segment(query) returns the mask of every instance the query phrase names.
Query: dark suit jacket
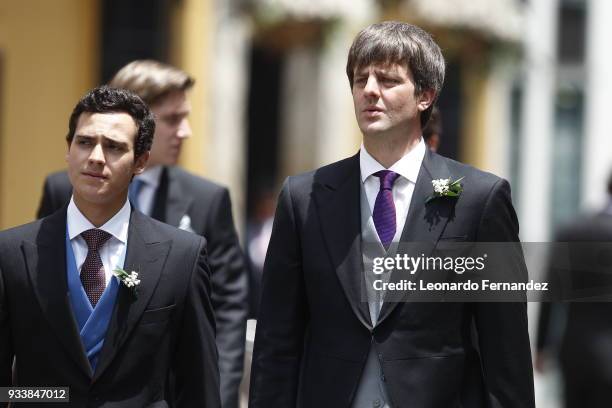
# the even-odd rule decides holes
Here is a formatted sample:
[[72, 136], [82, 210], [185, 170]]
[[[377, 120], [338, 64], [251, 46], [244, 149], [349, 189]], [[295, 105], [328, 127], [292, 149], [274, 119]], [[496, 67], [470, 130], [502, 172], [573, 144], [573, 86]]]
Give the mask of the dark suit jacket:
[[[239, 245], [233, 222], [230, 197], [227, 189], [219, 185], [175, 167], [169, 168], [163, 169], [153, 205], [152, 217], [173, 226], [178, 227], [183, 216], [188, 215], [191, 220], [191, 227], [195, 233], [205, 237], [208, 243], [208, 254], [212, 275], [212, 301], [217, 324], [217, 345], [219, 352], [219, 362], [221, 386], [221, 394], [224, 408], [237, 408], [239, 387], [242, 376], [244, 356], [246, 321], [248, 310], [248, 284], [243, 255]], [[38, 212], [39, 218], [50, 214], [68, 202], [72, 193], [72, 187], [65, 171], [49, 175], [45, 181], [43, 198]]]
[[[264, 269], [262, 299], [255, 340], [250, 393], [251, 408], [286, 407], [351, 407], [370, 347], [374, 347], [379, 357], [387, 388], [394, 407], [444, 408], [455, 407], [534, 407], [533, 380], [525, 303], [383, 303], [378, 325], [372, 328], [367, 303], [361, 301], [362, 273], [359, 154], [306, 174], [288, 178], [281, 192]], [[412, 198], [401, 241], [437, 242], [444, 240], [493, 241], [518, 241], [518, 223], [511, 202], [509, 185], [505, 180], [427, 151], [425, 155]], [[426, 198], [432, 194], [432, 179], [450, 177], [454, 179], [464, 176], [464, 190], [459, 200], [439, 199], [425, 205]]]
[[[66, 212], [65, 208], [41, 220], [0, 233], [0, 386], [70, 386], [70, 406], [153, 407], [179, 406], [220, 407], [217, 358], [214, 336], [214, 316], [210, 300], [209, 268], [206, 261], [205, 239], [151, 219], [136, 211], [131, 214], [124, 270], [138, 270], [140, 282], [137, 299], [125, 285], [120, 286], [112, 316], [95, 372], [93, 372], [85, 354], [68, 296], [65, 247]], [[176, 376], [175, 400], [166, 401], [166, 384], [171, 368]], [[15, 356], [14, 382], [11, 379], [11, 368]]]
[[[567, 380], [566, 386], [577, 386], [585, 388], [606, 386], [608, 401], [601, 401], [601, 406], [610, 405], [610, 389], [612, 382], [612, 278], [610, 274], [610, 266], [612, 259], [612, 214], [601, 213], [583, 216], [560, 229], [556, 234], [557, 251], [564, 251], [565, 255], [557, 254], [552, 256], [561, 257], [569, 262], [567, 269], [555, 271], [551, 268], [548, 279], [556, 283], [565, 282], [565, 299], [575, 301], [565, 303], [555, 302], [542, 303], [538, 327], [537, 348], [539, 352], [547, 352], [558, 353], [562, 369]], [[587, 295], [593, 295], [601, 298], [596, 302], [588, 302]], [[566, 272], [568, 276], [554, 276]]]

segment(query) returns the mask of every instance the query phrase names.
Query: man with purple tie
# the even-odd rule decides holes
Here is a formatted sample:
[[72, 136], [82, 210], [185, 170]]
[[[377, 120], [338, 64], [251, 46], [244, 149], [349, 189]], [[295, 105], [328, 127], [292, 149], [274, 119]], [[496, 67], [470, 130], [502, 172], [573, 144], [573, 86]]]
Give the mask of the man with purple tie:
[[[347, 70], [358, 124], [364, 141], [357, 155], [305, 174], [287, 178], [281, 191], [263, 274], [261, 302], [255, 340], [250, 390], [250, 408], [328, 407], [421, 408], [458, 407], [534, 407], [533, 380], [525, 303], [437, 303], [385, 301], [383, 297], [370, 297], [367, 267], [373, 256], [390, 254], [399, 243], [425, 243], [434, 247], [448, 241], [487, 242], [518, 242], [518, 222], [511, 201], [509, 183], [503, 179], [433, 153], [425, 145], [421, 134], [443, 85], [445, 65], [440, 49], [428, 33], [415, 26], [399, 22], [383, 22], [367, 27], [356, 36], [348, 55]], [[463, 192], [459, 195], [439, 181], [462, 179]], [[438, 199], [428, 199], [437, 192]]]
[[[127, 90], [100, 87], [88, 92], [75, 107], [69, 121], [67, 161], [69, 178], [73, 188], [72, 198], [62, 209], [36, 222], [0, 232], [0, 387], [69, 387], [70, 406], [141, 407], [220, 407], [219, 384], [213, 313], [210, 298], [210, 271], [206, 260], [205, 239], [156, 221], [133, 209], [127, 197], [130, 180], [145, 169], [155, 130], [153, 114], [139, 97]], [[175, 380], [173, 393], [167, 391], [171, 372]]]

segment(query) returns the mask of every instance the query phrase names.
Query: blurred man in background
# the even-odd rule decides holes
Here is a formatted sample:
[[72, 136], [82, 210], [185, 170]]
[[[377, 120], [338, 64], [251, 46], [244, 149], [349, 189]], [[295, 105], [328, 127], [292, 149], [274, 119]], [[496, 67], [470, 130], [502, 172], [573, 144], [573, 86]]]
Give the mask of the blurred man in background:
[[535, 368], [541, 372], [547, 371], [553, 361], [558, 360], [563, 379], [565, 408], [596, 408], [612, 406], [612, 299], [610, 269], [612, 262], [612, 174], [609, 179], [607, 188], [609, 196], [608, 201], [601, 211], [581, 217], [563, 227], [557, 233], [554, 240], [559, 244], [554, 248], [564, 253], [553, 253], [551, 265], [555, 260], [566, 259], [570, 262], [564, 270], [571, 274], [565, 278], [556, 275], [552, 268], [547, 279], [573, 286], [568, 289], [576, 290], [583, 295], [589, 293], [604, 296], [596, 302], [574, 299], [568, 303], [552, 302], [542, 303], [539, 319]]
[[[113, 87], [128, 89], [140, 96], [150, 107], [155, 116], [156, 128], [150, 156], [146, 170], [135, 178], [130, 187], [129, 197], [134, 206], [144, 213], [158, 220], [205, 237], [212, 276], [212, 299], [217, 325], [221, 395], [224, 408], [238, 408], [238, 392], [243, 370], [246, 319], [248, 311], [248, 284], [243, 255], [239, 245], [232, 216], [230, 196], [227, 189], [210, 181], [187, 172], [176, 166], [180, 156], [183, 141], [192, 134], [188, 119], [191, 109], [188, 98], [188, 91], [194, 86], [194, 79], [183, 71], [169, 65], [150, 60], [136, 60], [120, 69], [108, 84]], [[63, 206], [70, 199], [71, 187], [65, 171], [48, 176], [45, 182], [43, 198], [37, 216], [42, 217], [52, 213]]]

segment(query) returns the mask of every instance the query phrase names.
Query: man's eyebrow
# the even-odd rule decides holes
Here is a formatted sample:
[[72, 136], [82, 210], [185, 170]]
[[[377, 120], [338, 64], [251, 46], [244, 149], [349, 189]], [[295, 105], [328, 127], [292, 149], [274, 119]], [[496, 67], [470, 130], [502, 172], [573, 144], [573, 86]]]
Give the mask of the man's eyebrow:
[[107, 136], [102, 136], [103, 140], [106, 142], [111, 142], [117, 144], [117, 145], [128, 146], [128, 143], [123, 141], [117, 140]]
[[[384, 67], [380, 66], [382, 67], [374, 67], [374, 69], [375, 73], [379, 74], [390, 75], [396, 75], [398, 74], [398, 70], [394, 68], [390, 67]], [[366, 67], [356, 70], [354, 77], [360, 76], [364, 76], [368, 75], [368, 71], [369, 67]]]
[[[128, 143], [123, 141], [118, 140], [107, 136], [102, 136], [103, 141], [106, 142], [111, 142], [117, 144], [117, 145], [128, 146]], [[91, 135], [81, 134], [76, 134], [75, 137], [77, 139], [84, 139], [89, 140], [96, 139], [96, 137]]]
[[75, 138], [84, 139], [93, 139], [94, 137], [94, 136], [83, 134], [77, 134], [76, 133]]

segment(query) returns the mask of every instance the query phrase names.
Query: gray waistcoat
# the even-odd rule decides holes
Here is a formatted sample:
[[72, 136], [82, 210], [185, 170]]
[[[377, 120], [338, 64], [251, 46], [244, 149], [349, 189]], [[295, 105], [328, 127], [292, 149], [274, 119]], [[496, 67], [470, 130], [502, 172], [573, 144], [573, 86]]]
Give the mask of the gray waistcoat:
[[[387, 393], [382, 371], [376, 347], [372, 344], [369, 351], [368, 356], [353, 403], [351, 408], [391, 408], [392, 406]], [[363, 263], [366, 287], [371, 289], [374, 279], [382, 279], [388, 282], [389, 274], [375, 276], [371, 273], [372, 269], [373, 257], [385, 256], [385, 251], [377, 234], [367, 198], [362, 184], [361, 193], [361, 214]], [[382, 305], [382, 300], [379, 292], [368, 289], [367, 293], [370, 316], [373, 326], [376, 326]], [[397, 231], [393, 241], [397, 242], [400, 232]], [[390, 250], [394, 250], [392, 243]]]

